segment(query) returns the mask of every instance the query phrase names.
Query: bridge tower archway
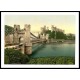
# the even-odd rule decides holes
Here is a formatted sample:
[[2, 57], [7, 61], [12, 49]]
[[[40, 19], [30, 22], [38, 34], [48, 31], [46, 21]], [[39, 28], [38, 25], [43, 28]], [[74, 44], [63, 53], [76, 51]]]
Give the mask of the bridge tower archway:
[[19, 39], [19, 43], [23, 43], [24, 38], [22, 37], [24, 36], [20, 36]]

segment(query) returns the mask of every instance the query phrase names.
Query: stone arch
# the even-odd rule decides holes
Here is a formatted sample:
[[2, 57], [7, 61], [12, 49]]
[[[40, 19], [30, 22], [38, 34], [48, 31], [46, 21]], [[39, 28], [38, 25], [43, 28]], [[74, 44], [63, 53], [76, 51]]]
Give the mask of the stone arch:
[[19, 39], [19, 43], [22, 43], [24, 39], [23, 36], [20, 36]]
[[16, 30], [17, 31], [18, 31], [17, 27]]

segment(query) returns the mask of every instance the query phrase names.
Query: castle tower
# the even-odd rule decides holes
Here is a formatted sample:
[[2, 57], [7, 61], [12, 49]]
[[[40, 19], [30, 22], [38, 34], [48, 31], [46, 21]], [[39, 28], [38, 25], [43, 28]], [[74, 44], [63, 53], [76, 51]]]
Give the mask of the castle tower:
[[48, 32], [49, 28], [48, 26], [46, 30], [47, 30]]
[[40, 38], [41, 39], [43, 39], [44, 28], [42, 27], [41, 26]]
[[51, 30], [52, 31], [56, 30], [55, 29], [54, 25], [52, 25]]
[[44, 25], [44, 31], [43, 32], [45, 36], [46, 34], [46, 25]]
[[46, 25], [44, 25], [44, 30], [46, 30]]
[[20, 25], [16, 25], [15, 23], [14, 28], [13, 40], [14, 44], [18, 44], [19, 43], [18, 34], [20, 30]]

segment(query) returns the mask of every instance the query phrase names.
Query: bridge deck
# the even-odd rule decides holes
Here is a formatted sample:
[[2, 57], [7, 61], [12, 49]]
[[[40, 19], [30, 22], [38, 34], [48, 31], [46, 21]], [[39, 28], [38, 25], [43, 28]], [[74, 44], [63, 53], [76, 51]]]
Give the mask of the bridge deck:
[[[5, 50], [7, 48], [17, 48], [20, 44], [24, 44], [22, 43], [18, 44], [14, 45], [16, 44], [7, 44], [7, 46], [5, 46]], [[31, 43], [33, 44], [40, 43], [45, 41], [47, 40], [42, 40], [38, 39], [36, 40], [32, 40]]]

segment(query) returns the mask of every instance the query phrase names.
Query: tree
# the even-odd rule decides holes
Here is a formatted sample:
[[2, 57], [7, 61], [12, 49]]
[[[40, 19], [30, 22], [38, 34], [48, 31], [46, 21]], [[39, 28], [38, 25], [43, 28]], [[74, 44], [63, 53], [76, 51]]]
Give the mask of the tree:
[[72, 34], [68, 34], [67, 37], [67, 39], [71, 40], [75, 40], [75, 36]]
[[6, 25], [5, 26], [5, 35], [12, 34], [13, 34], [14, 28], [10, 26]]

